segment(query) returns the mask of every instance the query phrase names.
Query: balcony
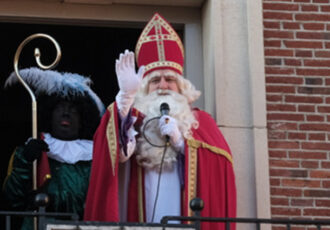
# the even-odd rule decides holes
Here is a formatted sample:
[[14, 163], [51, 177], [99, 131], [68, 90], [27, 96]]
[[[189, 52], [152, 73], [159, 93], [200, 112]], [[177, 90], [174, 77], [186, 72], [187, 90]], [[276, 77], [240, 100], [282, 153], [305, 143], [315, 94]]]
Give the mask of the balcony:
[[[24, 212], [4, 211], [0, 211], [0, 216], [5, 218], [5, 226], [0, 226], [0, 229], [9, 230], [13, 230], [12, 226], [12, 219], [16, 217], [29, 217], [33, 218], [35, 226], [35, 230], [117, 230], [123, 229], [128, 230], [140, 230], [144, 229], [151, 230], [167, 229], [184, 230], [201, 230], [201, 222], [215, 222], [222, 223], [223, 229], [228, 230], [232, 229], [232, 223], [238, 224], [237, 229], [246, 229], [245, 226], [249, 226], [249, 229], [270, 229], [276, 226], [276, 229], [284, 229], [288, 230], [295, 229], [314, 229], [321, 230], [330, 228], [330, 220], [313, 220], [301, 219], [297, 220], [289, 219], [275, 219], [241, 218], [229, 218], [207, 217], [201, 217], [200, 212], [203, 208], [203, 203], [200, 199], [196, 198], [191, 201], [190, 206], [194, 213], [194, 216], [189, 217], [181, 216], [164, 216], [161, 221], [161, 223], [135, 223], [113, 222], [102, 222], [80, 221], [78, 219], [78, 215], [74, 213], [62, 213], [46, 212], [45, 209], [47, 202], [47, 196], [43, 194], [38, 194], [36, 197], [36, 203], [39, 207], [37, 211]], [[48, 218], [52, 216], [52, 220]]]

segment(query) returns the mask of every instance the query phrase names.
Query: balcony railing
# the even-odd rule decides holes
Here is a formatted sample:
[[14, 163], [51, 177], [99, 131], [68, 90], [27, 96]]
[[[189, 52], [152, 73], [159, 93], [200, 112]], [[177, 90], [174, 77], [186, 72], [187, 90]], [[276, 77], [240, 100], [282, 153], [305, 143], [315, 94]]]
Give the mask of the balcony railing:
[[[326, 220], [312, 220], [300, 219], [296, 220], [290, 219], [272, 219], [250, 218], [227, 218], [205, 217], [200, 217], [200, 212], [202, 209], [202, 201], [197, 198], [191, 202], [191, 208], [194, 212], [194, 216], [190, 217], [180, 216], [164, 216], [160, 223], [126, 223], [100, 222], [78, 221], [78, 215], [74, 213], [64, 213], [46, 212], [45, 210], [46, 202], [41, 201], [43, 198], [37, 195], [37, 199], [40, 201], [36, 203], [39, 207], [38, 211], [26, 212], [0, 211], [0, 216], [5, 218], [5, 226], [0, 226], [0, 229], [9, 230], [15, 230], [11, 228], [12, 218], [19, 216], [22, 217], [31, 217], [36, 219], [36, 230], [53, 230], [51, 229], [62, 230], [91, 229], [96, 230], [111, 230], [115, 227], [124, 227], [128, 230], [140, 229], [146, 229], [150, 230], [155, 229], [169, 229], [173, 228], [178, 229], [200, 230], [201, 222], [213, 222], [224, 223], [225, 229], [227, 230], [231, 230], [231, 223], [253, 225], [254, 227], [248, 229], [253, 229], [260, 230], [262, 225], [270, 225], [283, 226], [282, 229], [290, 230], [298, 226], [301, 228], [311, 229], [312, 226], [314, 229], [321, 230], [325, 227], [330, 228], [330, 219]], [[176, 224], [185, 222], [190, 224]], [[47, 218], [52, 216], [52, 219]], [[177, 222], [174, 225], [173, 221]], [[242, 229], [246, 229], [243, 226]]]

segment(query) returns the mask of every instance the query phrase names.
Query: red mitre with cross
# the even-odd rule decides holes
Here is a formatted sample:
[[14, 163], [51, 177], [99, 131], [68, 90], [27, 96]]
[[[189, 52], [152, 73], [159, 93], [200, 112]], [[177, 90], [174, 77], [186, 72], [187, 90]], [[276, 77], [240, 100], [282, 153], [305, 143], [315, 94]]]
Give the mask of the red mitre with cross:
[[149, 73], [155, 70], [162, 69], [170, 69], [182, 75], [183, 71], [184, 57], [184, 50], [183, 45], [180, 38], [176, 32], [172, 27], [162, 16], [157, 13], [156, 12], [143, 30], [138, 40], [135, 51], [138, 66], [145, 66], [145, 76]]

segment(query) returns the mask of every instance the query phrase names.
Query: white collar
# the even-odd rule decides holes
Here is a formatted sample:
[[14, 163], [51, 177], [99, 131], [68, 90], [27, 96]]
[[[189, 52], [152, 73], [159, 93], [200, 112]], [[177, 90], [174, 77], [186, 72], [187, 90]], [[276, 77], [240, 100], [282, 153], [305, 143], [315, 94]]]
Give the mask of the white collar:
[[48, 133], [44, 133], [44, 140], [48, 145], [50, 150], [51, 151], [47, 152], [48, 157], [63, 163], [74, 164], [79, 161], [87, 161], [92, 160], [93, 145], [93, 141], [90, 140], [80, 139], [69, 141], [65, 141], [57, 139], [53, 137]]

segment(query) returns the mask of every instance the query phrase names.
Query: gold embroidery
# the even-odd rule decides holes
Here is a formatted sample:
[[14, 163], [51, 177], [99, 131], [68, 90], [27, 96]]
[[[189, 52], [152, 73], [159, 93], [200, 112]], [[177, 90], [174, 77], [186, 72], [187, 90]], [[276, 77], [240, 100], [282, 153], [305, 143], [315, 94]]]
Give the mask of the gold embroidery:
[[196, 197], [197, 177], [197, 163], [198, 159], [197, 156], [197, 152], [198, 148], [205, 148], [216, 154], [219, 154], [223, 156], [229, 161], [233, 163], [232, 157], [231, 156], [228, 152], [223, 149], [210, 145], [204, 142], [199, 141], [194, 139], [188, 139], [187, 142], [189, 155], [188, 164], [188, 183], [187, 187], [188, 199], [186, 202], [188, 212], [188, 216], [192, 216], [192, 211], [189, 204], [192, 199]]
[[188, 139], [187, 142], [188, 146], [192, 147], [193, 148], [199, 148], [200, 146], [200, 141], [198, 141], [194, 139]]
[[165, 54], [163, 38], [164, 37], [158, 36], [162, 33], [161, 29], [162, 31], [161, 25], [157, 23], [157, 24], [154, 25], [156, 34], [156, 39], [158, 55], [158, 60], [161, 61], [165, 61]]
[[188, 216], [192, 216], [192, 211], [189, 204], [192, 199], [196, 197], [197, 177], [197, 148], [193, 147], [194, 146], [189, 146], [188, 152], [189, 150], [188, 169], [188, 187], [187, 185], [188, 193], [187, 208], [188, 212]]
[[232, 163], [233, 163], [233, 161], [232, 157], [226, 150], [219, 148], [215, 146], [210, 145], [204, 142], [199, 141], [194, 139], [188, 139], [187, 142], [188, 146], [195, 148], [199, 148], [200, 147], [205, 148], [216, 154], [223, 155], [226, 159]]
[[7, 175], [3, 183], [2, 188], [3, 190], [4, 188], [4, 187], [7, 181], [13, 170], [13, 163], [16, 150], [17, 149], [15, 149], [10, 158], [7, 171]]
[[7, 172], [7, 176], [9, 176], [12, 172], [13, 168], [13, 164], [15, 153], [17, 150], [15, 149], [10, 158], [9, 162], [9, 166]]
[[155, 61], [157, 62], [152, 62], [145, 66], [145, 70], [146, 72], [150, 70], [151, 69], [159, 67], [171, 67], [176, 69], [180, 71], [181, 73], [183, 70], [183, 69], [181, 65], [175, 62], [167, 61]]
[[139, 222], [144, 222], [144, 215], [143, 194], [143, 190], [142, 169], [139, 165], [138, 167], [138, 199], [138, 206]]
[[114, 120], [114, 115], [115, 117], [114, 110], [114, 103], [112, 103], [108, 108], [108, 109], [110, 113], [110, 118], [107, 125], [106, 133], [107, 137], [108, 145], [110, 156], [111, 163], [113, 174], [114, 177], [115, 175], [115, 169], [117, 153], [117, 145], [116, 128]]
[[172, 41], [176, 42], [177, 40], [173, 36], [166, 34], [158, 34], [157, 36], [153, 35], [148, 36], [143, 38], [143, 42], [142, 41], [141, 45], [144, 43], [151, 42], [157, 42], [159, 40], [163, 40]]

